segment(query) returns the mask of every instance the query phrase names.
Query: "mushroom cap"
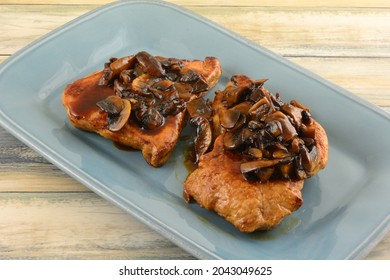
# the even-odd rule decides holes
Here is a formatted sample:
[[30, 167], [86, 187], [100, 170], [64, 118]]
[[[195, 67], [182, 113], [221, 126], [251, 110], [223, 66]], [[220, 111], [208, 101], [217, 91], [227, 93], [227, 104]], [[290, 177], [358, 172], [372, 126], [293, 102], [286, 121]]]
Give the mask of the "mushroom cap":
[[111, 131], [119, 131], [127, 122], [130, 116], [131, 112], [131, 104], [129, 100], [125, 99], [122, 100], [123, 104], [123, 108], [117, 116], [115, 117], [113, 122], [109, 122], [108, 129]]

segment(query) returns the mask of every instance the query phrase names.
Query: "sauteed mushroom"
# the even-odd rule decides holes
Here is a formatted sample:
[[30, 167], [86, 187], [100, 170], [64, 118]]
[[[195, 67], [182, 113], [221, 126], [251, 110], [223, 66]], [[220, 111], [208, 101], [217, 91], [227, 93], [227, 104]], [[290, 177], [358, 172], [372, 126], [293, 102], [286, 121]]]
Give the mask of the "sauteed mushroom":
[[107, 126], [110, 131], [118, 131], [125, 125], [129, 118], [131, 113], [131, 103], [126, 99], [122, 99], [117, 96], [110, 96], [105, 99], [97, 103], [97, 104], [103, 111], [107, 113]]
[[191, 93], [199, 93], [208, 90], [208, 85], [204, 78], [200, 75], [191, 69], [187, 68], [182, 68], [180, 71], [181, 78], [180, 76], [179, 82], [185, 83], [186, 84], [190, 84], [191, 88]]
[[195, 163], [197, 163], [202, 155], [207, 152], [211, 144], [212, 140], [212, 132], [211, 127], [209, 121], [205, 118], [201, 116], [197, 116], [193, 118], [191, 118], [190, 122], [192, 126], [196, 126], [196, 136], [194, 141], [195, 149], [196, 160]]
[[239, 148], [244, 142], [241, 133], [234, 133], [229, 131], [225, 133], [223, 137], [224, 147], [229, 150], [233, 150]]
[[231, 87], [225, 90], [227, 91], [223, 92], [225, 93], [225, 100], [229, 103], [230, 103], [234, 104], [239, 102], [242, 101], [242, 98], [245, 92], [248, 88], [245, 86], [241, 86], [243, 87]]
[[202, 98], [198, 98], [200, 99], [195, 99], [191, 101], [187, 104], [187, 110], [191, 118], [196, 118], [194, 117], [200, 116], [206, 119], [209, 119], [212, 113], [212, 110], [209, 104]]
[[234, 76], [226, 89], [216, 94], [224, 96], [216, 114], [212, 117], [214, 126], [219, 126], [213, 130], [223, 134], [223, 144], [225, 149], [234, 152], [243, 154], [243, 161], [240, 167], [241, 171], [246, 179], [265, 181], [273, 179], [303, 179], [311, 176], [318, 164], [318, 153], [314, 141], [315, 130], [309, 109], [293, 99], [289, 104], [283, 102], [278, 94], [273, 95], [262, 86], [266, 80], [253, 81], [247, 86], [239, 86], [240, 82], [236, 79], [245, 79], [245, 77]]
[[119, 59], [114, 58], [110, 59], [110, 63], [106, 64], [105, 65], [101, 79], [99, 81], [99, 85], [108, 85], [112, 80], [114, 78], [120, 74], [123, 71], [133, 66], [135, 62], [135, 56], [133, 55], [129, 56], [123, 57]]
[[[102, 77], [99, 81], [99, 85], [113, 88], [115, 93], [119, 99], [115, 99], [99, 102], [98, 106], [105, 112], [112, 111], [109, 115], [107, 122], [108, 126], [117, 121], [112, 119], [117, 116], [119, 109], [114, 108], [121, 105], [121, 98], [127, 99], [132, 107], [130, 111], [134, 111], [134, 119], [143, 129], [152, 130], [164, 125], [166, 117], [177, 114], [187, 107], [187, 101], [191, 100], [192, 94], [196, 95], [208, 89], [208, 85], [204, 77], [188, 67], [181, 61], [176, 59], [164, 59], [160, 57], [155, 57], [144, 51], [135, 55], [118, 58], [111, 58], [105, 65]], [[203, 105], [203, 108], [198, 107], [198, 113], [203, 110], [203, 115], [207, 120], [211, 115], [211, 107]], [[114, 106], [115, 102], [119, 103]]]
[[140, 118], [141, 126], [146, 129], [151, 130], [155, 129], [163, 125], [164, 121], [164, 117], [154, 108], [152, 107], [147, 109], [140, 114]]
[[154, 77], [163, 77], [165, 74], [165, 70], [163, 69], [161, 64], [155, 57], [144, 51], [140, 52], [136, 55], [136, 58], [138, 62], [146, 73]]
[[123, 103], [121, 98], [119, 96], [113, 95], [114, 96], [109, 96], [105, 99], [100, 101], [96, 104], [100, 109], [109, 114], [119, 114], [121, 111], [123, 107]]
[[227, 110], [220, 111], [219, 117], [221, 126], [227, 129], [231, 129], [235, 127], [241, 115], [241, 111], [229, 109]]

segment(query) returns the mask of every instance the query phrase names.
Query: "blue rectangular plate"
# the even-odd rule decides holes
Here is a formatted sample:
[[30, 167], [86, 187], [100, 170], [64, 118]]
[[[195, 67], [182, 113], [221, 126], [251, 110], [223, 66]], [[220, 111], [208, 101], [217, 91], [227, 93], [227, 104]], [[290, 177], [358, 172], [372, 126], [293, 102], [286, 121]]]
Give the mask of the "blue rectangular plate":
[[[341, 88], [236, 34], [175, 5], [154, 1], [115, 2], [101, 7], [66, 24], [26, 47], [0, 65], [0, 124], [21, 140], [99, 195], [120, 207], [198, 258], [243, 259], [350, 259], [363, 257], [389, 229], [390, 197], [390, 168], [389, 159], [390, 119], [388, 114]], [[295, 98], [311, 108], [315, 117], [325, 128], [329, 136], [330, 150], [328, 166], [316, 176], [307, 181], [303, 191], [304, 205], [280, 224], [274, 231], [243, 234], [214, 213], [202, 209], [196, 204], [187, 204], [182, 197], [183, 183], [188, 173], [183, 164], [186, 141], [181, 141], [165, 166], [155, 169], [146, 164], [139, 152], [128, 153], [114, 148], [111, 142], [95, 134], [77, 130], [70, 125], [61, 101], [61, 94], [67, 84], [102, 67], [109, 57], [129, 55], [144, 49], [154, 55], [191, 59], [215, 56], [220, 59], [224, 73], [215, 89], [222, 88], [232, 74], [242, 73], [255, 78], [268, 78], [267, 87], [273, 92], [280, 92], [285, 102]], [[213, 99], [213, 90], [209, 97]]]

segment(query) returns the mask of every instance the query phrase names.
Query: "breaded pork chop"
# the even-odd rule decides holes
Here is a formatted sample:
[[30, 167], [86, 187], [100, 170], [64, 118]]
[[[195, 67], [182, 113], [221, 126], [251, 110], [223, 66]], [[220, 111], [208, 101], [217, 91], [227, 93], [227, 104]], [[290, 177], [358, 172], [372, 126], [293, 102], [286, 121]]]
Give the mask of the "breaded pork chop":
[[217, 82], [221, 74], [221, 68], [218, 59], [213, 57], [206, 57], [204, 61], [159, 57], [155, 57], [145, 52], [141, 52], [134, 55], [117, 59], [111, 59], [105, 65], [104, 70], [93, 73], [68, 85], [63, 93], [62, 100], [70, 121], [77, 128], [98, 133], [104, 137], [121, 144], [132, 148], [141, 150], [145, 159], [151, 166], [158, 167], [165, 163], [171, 154], [187, 121], [186, 105], [188, 101], [204, 96]]
[[[325, 167], [328, 157], [328, 141], [325, 131], [320, 124], [312, 118], [308, 108], [295, 101], [288, 103], [283, 103], [278, 94], [275, 96], [263, 87], [265, 80], [255, 81], [243, 75], [235, 75], [227, 85], [224, 91], [217, 91], [212, 105], [214, 116], [207, 118], [213, 128], [213, 134], [216, 139], [210, 146], [211, 151], [205, 153], [199, 157], [198, 167], [189, 175], [184, 184], [184, 196], [188, 202], [192, 198], [205, 208], [214, 211], [231, 223], [242, 232], [252, 232], [258, 230], [269, 230], [279, 224], [283, 218], [299, 208], [303, 202], [301, 192], [305, 179], [315, 175], [319, 170]], [[196, 116], [197, 120], [203, 116]]]

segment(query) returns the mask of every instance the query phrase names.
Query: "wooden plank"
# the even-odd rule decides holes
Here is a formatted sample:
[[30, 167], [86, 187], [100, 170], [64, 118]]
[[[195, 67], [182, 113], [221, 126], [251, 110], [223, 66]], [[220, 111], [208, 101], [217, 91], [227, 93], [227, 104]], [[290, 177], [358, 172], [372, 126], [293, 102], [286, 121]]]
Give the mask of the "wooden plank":
[[85, 13], [94, 8], [93, 6], [84, 6], [48, 5], [10, 5], [0, 5], [0, 21], [2, 24], [0, 27], [0, 54], [12, 54], [23, 47], [58, 27]]
[[379, 106], [390, 106], [390, 59], [386, 58], [339, 58], [317, 57], [288, 57], [288, 59], [307, 69], [344, 88], [361, 97], [366, 100]]
[[388, 233], [374, 249], [367, 255], [366, 259], [375, 260], [389, 260], [390, 258], [390, 249], [389, 251], [390, 245], [390, 233]]
[[0, 55], [0, 63], [4, 62], [6, 59], [10, 57], [10, 55]]
[[[276, 7], [390, 7], [389, 1], [385, 0], [374, 0], [370, 1], [366, 0], [356, 0], [352, 1], [348, 0], [324, 0], [320, 1], [304, 0], [239, 0], [241, 1], [233, 0], [169, 0], [165, 2], [170, 2], [178, 5], [193, 6], [240, 6], [265, 7], [269, 6]], [[2, 0], [1, 4], [73, 4], [97, 4], [101, 5], [109, 3], [114, 1], [106, 0], [55, 0], [51, 1], [45, 0]]]
[[50, 163], [37, 153], [19, 141], [17, 139], [0, 127], [0, 193], [3, 192], [90, 192], [87, 188]]
[[323, 9], [267, 8], [238, 8], [194, 8], [193, 10], [209, 18], [227, 28], [277, 53], [287, 56], [316, 56], [339, 57], [345, 56], [380, 57], [390, 57], [390, 23], [389, 19], [390, 10], [376, 9]]
[[[55, 193], [53, 194], [40, 193], [36, 194], [0, 194], [0, 205], [2, 205], [0, 231], [2, 235], [0, 242], [0, 259], [149, 259], [192, 259], [193, 257], [155, 232], [151, 230], [121, 210], [92, 193], [71, 194]], [[390, 234], [388, 234], [378, 246], [368, 255], [366, 259], [389, 259], [389, 252], [385, 250], [389, 248]]]
[[31, 167], [31, 165], [26, 164], [24, 165], [13, 165], [12, 167], [13, 171], [9, 171], [0, 166], [0, 193], [4, 193], [8, 192], [17, 193], [26, 192], [24, 193], [33, 192], [71, 192], [76, 193], [91, 192], [90, 190], [51, 164], [45, 166], [41, 165]]
[[[260, 8], [236, 7], [213, 7], [191, 6], [193, 11], [202, 15], [280, 54], [290, 56], [326, 56], [335, 57], [346, 56], [377, 57], [390, 57], [390, 9], [348, 9], [326, 8], [322, 9], [312, 8], [303, 9], [270, 7]], [[11, 54], [22, 47], [53, 29], [90, 10], [94, 7], [92, 6], [48, 5], [0, 5], [0, 22], [4, 23], [0, 27], [0, 54]]]
[[371, 1], [365, 0], [356, 0], [352, 1], [348, 0], [324, 0], [322, 1], [304, 0], [242, 0], [238, 1], [234, 0], [212, 0], [208, 1], [186, 0], [171, 0], [166, 2], [171, 2], [180, 5], [203, 6], [235, 6], [268, 7], [390, 7], [389, 1], [385, 0], [375, 0]]
[[194, 258], [158, 234], [134, 219], [126, 213], [92, 193], [63, 194], [59, 193], [51, 194], [0, 194], [1, 216], [0, 230], [1, 234], [0, 245], [0, 259], [120, 259], [191, 259]]

